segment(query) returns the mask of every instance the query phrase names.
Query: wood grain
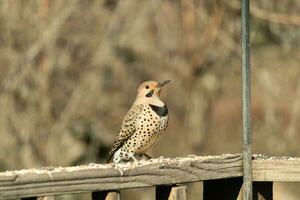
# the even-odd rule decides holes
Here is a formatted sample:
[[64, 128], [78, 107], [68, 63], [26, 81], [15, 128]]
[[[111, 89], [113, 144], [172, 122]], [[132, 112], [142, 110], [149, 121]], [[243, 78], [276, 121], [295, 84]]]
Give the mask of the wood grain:
[[292, 182], [296, 181], [299, 182], [300, 180], [300, 159], [297, 158], [281, 159], [272, 158], [270, 161], [270, 159], [266, 159], [260, 160], [261, 159], [254, 160], [253, 165], [253, 181], [263, 181]]
[[[204, 157], [196, 156], [192, 156], [172, 159], [168, 158], [162, 159], [162, 158], [131, 164], [126, 164], [115, 167], [111, 165], [106, 165], [92, 164], [84, 166], [60, 168], [50, 168], [25, 170], [4, 172], [0, 173], [0, 199], [7, 199], [58, 195], [75, 193], [118, 190], [130, 188], [146, 187], [164, 185], [171, 185], [182, 184], [190, 182], [231, 178], [242, 176], [242, 158], [240, 154], [234, 155], [230, 154], [218, 156], [208, 156]], [[255, 155], [253, 163], [253, 177], [254, 181], [300, 181], [300, 159], [294, 158], [269, 158]]]
[[199, 157], [195, 156], [175, 159], [154, 159], [140, 163], [136, 166], [130, 165], [119, 166], [116, 168], [110, 165], [104, 165], [82, 166], [77, 168], [67, 168], [44, 170], [34, 170], [0, 173], [0, 199], [6, 199], [27, 197], [36, 196], [43, 196], [87, 192], [110, 190], [116, 190], [128, 188], [147, 187], [161, 185], [172, 185], [181, 183], [224, 178], [242, 176], [242, 159], [240, 155], [224, 155], [220, 156]]

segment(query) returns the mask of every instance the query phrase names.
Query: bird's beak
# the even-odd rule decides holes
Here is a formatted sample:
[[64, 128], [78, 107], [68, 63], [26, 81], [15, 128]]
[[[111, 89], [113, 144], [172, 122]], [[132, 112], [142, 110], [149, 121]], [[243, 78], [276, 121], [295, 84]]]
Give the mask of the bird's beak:
[[159, 82], [157, 86], [159, 88], [161, 88], [170, 82], [170, 80], [164, 80], [166, 81]]

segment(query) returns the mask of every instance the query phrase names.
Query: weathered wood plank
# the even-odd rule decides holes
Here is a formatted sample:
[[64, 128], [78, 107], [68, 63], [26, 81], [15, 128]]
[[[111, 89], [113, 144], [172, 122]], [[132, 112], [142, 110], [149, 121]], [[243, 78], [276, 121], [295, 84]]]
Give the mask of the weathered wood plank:
[[270, 157], [270, 158], [266, 157], [266, 158], [255, 157], [255, 159], [253, 162], [253, 181], [257, 181], [290, 182], [299, 182], [300, 180], [300, 159], [298, 158], [283, 157], [281, 158]]
[[187, 186], [171, 186], [167, 185], [169, 186], [157, 186], [156, 189], [156, 200], [186, 200], [187, 198]]
[[92, 165], [79, 167], [61, 168], [57, 168], [45, 170], [30, 170], [0, 173], [0, 199], [4, 199], [19, 198], [31, 196], [43, 196], [87, 192], [110, 190], [117, 190], [121, 189], [163, 185], [171, 185], [189, 182], [242, 176], [242, 159], [240, 155], [223, 155], [221, 156], [214, 156], [202, 157], [192, 156], [183, 158], [169, 159], [154, 159], [147, 161], [134, 164], [129, 164], [121, 165], [115, 168], [111, 165]]
[[273, 182], [253, 182], [253, 200], [273, 200]]
[[[183, 184], [189, 182], [239, 177], [242, 177], [242, 160], [241, 155], [223, 155], [221, 156], [209, 156], [205, 157], [191, 156], [182, 158], [170, 159], [153, 159], [143, 162], [132, 164], [126, 164], [115, 167], [111, 165], [102, 165], [92, 164], [85, 166], [61, 168], [34, 169], [4, 172], [0, 173], [0, 200], [7, 199], [22, 198], [36, 196], [48, 196], [75, 193], [102, 191], [163, 185], [170, 185]], [[262, 156], [254, 156], [253, 167], [253, 181], [300, 181], [300, 158], [269, 158]]]
[[93, 192], [92, 195], [92, 200], [120, 200], [120, 192], [118, 191], [99, 191], [97, 192]]
[[215, 180], [208, 180], [203, 182], [203, 200], [221, 199], [224, 200], [234, 200], [238, 197], [241, 187], [243, 183], [243, 179], [240, 177], [236, 178], [223, 179]]

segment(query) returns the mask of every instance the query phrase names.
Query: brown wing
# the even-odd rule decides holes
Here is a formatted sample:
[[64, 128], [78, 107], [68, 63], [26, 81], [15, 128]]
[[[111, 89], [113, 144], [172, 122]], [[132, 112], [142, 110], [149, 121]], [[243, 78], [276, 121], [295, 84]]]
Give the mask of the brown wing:
[[124, 119], [121, 126], [121, 129], [118, 135], [115, 140], [113, 145], [110, 151], [108, 156], [107, 163], [109, 163], [112, 158], [114, 154], [118, 149], [122, 147], [122, 146], [136, 130], [136, 120], [141, 113], [142, 109], [142, 105], [137, 105], [129, 110]]

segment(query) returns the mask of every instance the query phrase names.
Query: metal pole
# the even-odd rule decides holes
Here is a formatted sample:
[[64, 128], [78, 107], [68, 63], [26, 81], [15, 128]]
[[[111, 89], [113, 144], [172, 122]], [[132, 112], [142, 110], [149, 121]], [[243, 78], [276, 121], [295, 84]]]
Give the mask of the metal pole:
[[243, 193], [244, 200], [252, 200], [252, 163], [251, 132], [251, 110], [250, 106], [251, 94], [251, 90], [250, 67], [250, 43], [249, 45], [250, 37], [250, 25], [249, 4], [249, 0], [242, 0], [242, 14], [241, 12], [242, 18], [241, 22], [242, 30], [242, 95], [243, 117], [243, 175], [243, 184], [244, 188]]

